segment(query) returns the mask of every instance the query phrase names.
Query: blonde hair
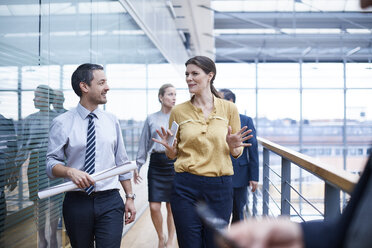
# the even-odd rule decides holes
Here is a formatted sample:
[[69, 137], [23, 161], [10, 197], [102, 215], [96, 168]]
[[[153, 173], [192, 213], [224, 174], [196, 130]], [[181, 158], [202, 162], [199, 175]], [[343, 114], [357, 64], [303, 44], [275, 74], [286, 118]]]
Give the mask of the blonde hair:
[[164, 96], [165, 92], [167, 88], [171, 87], [175, 88], [174, 87], [173, 85], [168, 83], [169, 84], [164, 84], [159, 88], [158, 97], [159, 102], [161, 103], [160, 98], [160, 96]]

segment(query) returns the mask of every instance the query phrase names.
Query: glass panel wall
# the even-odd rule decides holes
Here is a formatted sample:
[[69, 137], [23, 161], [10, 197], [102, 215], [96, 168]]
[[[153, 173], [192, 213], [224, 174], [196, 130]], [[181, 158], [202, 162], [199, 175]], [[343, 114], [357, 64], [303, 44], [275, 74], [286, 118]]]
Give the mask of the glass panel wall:
[[[117, 116], [121, 122], [126, 148], [130, 159], [134, 159], [138, 148], [137, 144], [142, 124], [148, 113], [157, 111], [160, 107], [157, 98], [158, 89], [162, 83], [172, 83], [178, 88], [185, 86], [181, 76], [159, 51], [131, 17], [120, 1], [104, 0], [86, 1], [34, 0], [30, 1], [4, 1], [0, 6], [0, 78], [3, 83], [0, 86], [0, 238], [0, 247], [43, 247], [48, 243], [51, 248], [63, 245], [61, 235], [61, 207], [63, 194], [41, 201], [37, 197], [38, 191], [61, 182], [57, 180], [50, 180], [46, 177], [45, 164], [49, 125], [54, 117], [76, 106], [79, 99], [71, 89], [71, 74], [81, 63], [96, 63], [104, 66], [109, 85], [108, 102], [103, 108]], [[161, 17], [153, 15], [154, 21], [158, 23], [159, 32], [164, 32], [168, 24], [163, 22]], [[168, 44], [168, 50], [174, 49]]]
[[[372, 102], [369, 98], [372, 94], [372, 86], [368, 83], [372, 77], [371, 63], [255, 63], [217, 64], [216, 88], [229, 88], [234, 91], [237, 96], [237, 106], [240, 112], [253, 117], [257, 129], [258, 135], [283, 145], [295, 147], [308, 155], [316, 157], [328, 164], [354, 171], [360, 171], [366, 158], [370, 152], [368, 148], [372, 140]], [[360, 157], [353, 160], [351, 155]]]
[[231, 90], [235, 93], [236, 97], [236, 104], [240, 112], [249, 116], [253, 118], [256, 114], [256, 96], [255, 92], [256, 84], [256, 68], [255, 64], [251, 64], [247, 63], [244, 64], [240, 63], [217, 63], [217, 72], [215, 81], [214, 86], [218, 89], [226, 88]]
[[[217, 72], [218, 88], [230, 88], [236, 93], [238, 111], [252, 117], [255, 123], [258, 136], [262, 137], [316, 158], [330, 166], [335, 166], [341, 170], [345, 169], [353, 173], [360, 173], [371, 151], [372, 133], [372, 86], [369, 82], [372, 77], [371, 63], [258, 63], [234, 64], [227, 65], [220, 63], [217, 68], [222, 67], [222, 73]], [[324, 187], [320, 181], [308, 172], [298, 170], [294, 164], [292, 168], [293, 186], [314, 203], [322, 205], [322, 192]], [[308, 209], [302, 203], [301, 198], [296, 195], [299, 199], [294, 201], [299, 212], [303, 212], [309, 219], [319, 218], [318, 213]], [[275, 156], [270, 156], [270, 164], [275, 168], [279, 167], [281, 161]], [[239, 85], [234, 85], [234, 80], [220, 80], [221, 74], [228, 79], [240, 74]], [[270, 178], [274, 184], [280, 185], [280, 179]]]

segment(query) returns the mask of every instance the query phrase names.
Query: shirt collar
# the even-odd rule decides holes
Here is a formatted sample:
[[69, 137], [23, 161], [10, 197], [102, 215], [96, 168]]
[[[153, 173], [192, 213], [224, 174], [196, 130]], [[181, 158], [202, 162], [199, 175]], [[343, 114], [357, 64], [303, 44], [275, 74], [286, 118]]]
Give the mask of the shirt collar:
[[[77, 111], [82, 119], [86, 119], [91, 112], [83, 106], [79, 103], [78, 102]], [[101, 109], [97, 108], [91, 113], [94, 113], [99, 120], [100, 114], [100, 110]]]
[[213, 95], [214, 105], [214, 107], [212, 111], [212, 114], [216, 114], [216, 110], [220, 108], [221, 101], [220, 100], [222, 99], [215, 97], [217, 96]]
[[[216, 114], [216, 109], [220, 107], [221, 103], [221, 98], [217, 98], [214, 94], [212, 94], [213, 100], [213, 104], [214, 106], [212, 111], [211, 114]], [[192, 108], [197, 111], [200, 110], [200, 111], [202, 110], [196, 107], [192, 104], [192, 98], [195, 96], [193, 95], [191, 99], [189, 101], [189, 106], [190, 104]]]

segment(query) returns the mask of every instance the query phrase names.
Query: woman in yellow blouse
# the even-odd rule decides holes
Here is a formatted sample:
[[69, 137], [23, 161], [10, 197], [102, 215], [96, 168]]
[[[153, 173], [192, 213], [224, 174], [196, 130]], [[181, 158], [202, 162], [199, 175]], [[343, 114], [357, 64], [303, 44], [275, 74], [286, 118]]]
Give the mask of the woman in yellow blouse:
[[230, 154], [235, 157], [239, 157], [243, 151], [242, 147], [251, 145], [242, 142], [251, 138], [250, 130], [246, 131], [247, 127], [240, 128], [240, 119], [236, 106], [231, 102], [219, 98], [218, 94], [213, 84], [216, 74], [216, 68], [214, 62], [206, 56], [196, 56], [186, 61], [186, 80], [190, 93], [194, 95], [190, 100], [176, 106], [172, 109], [169, 121], [170, 125], [174, 121], [179, 124], [179, 130], [177, 136], [177, 140], [171, 148], [166, 141], [171, 132], [162, 127], [162, 131], [157, 131], [161, 139], [155, 141], [165, 146], [167, 156], [171, 159], [177, 158], [175, 165], [176, 174], [174, 180], [174, 186], [171, 197], [171, 206], [174, 218], [179, 246], [180, 248], [209, 247], [215, 247], [212, 231], [203, 225], [195, 210], [195, 204], [199, 201], [204, 201], [217, 215], [228, 223], [232, 209], [232, 181], [233, 169]]

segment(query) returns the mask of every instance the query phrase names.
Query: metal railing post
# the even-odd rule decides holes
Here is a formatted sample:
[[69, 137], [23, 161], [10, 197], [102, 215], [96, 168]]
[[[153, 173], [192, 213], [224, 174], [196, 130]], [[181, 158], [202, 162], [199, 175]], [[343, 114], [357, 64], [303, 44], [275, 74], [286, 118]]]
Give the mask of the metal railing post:
[[324, 216], [325, 220], [329, 220], [340, 215], [340, 190], [326, 182], [325, 183], [324, 210]]
[[263, 197], [263, 215], [268, 215], [269, 205], [269, 151], [268, 149], [264, 147], [263, 150], [263, 187], [262, 191]]
[[246, 217], [249, 218], [252, 216], [252, 213], [249, 207], [250, 203], [250, 199], [249, 186], [247, 186], [247, 193], [246, 197], [247, 195], [246, 210]]
[[252, 215], [253, 217], [257, 216], [257, 190], [251, 194], [253, 194], [253, 200], [252, 211]]
[[291, 173], [291, 169], [290, 164], [292, 163], [288, 160], [282, 157], [281, 179], [281, 215], [290, 215], [290, 203], [289, 205], [290, 199], [290, 191]]

